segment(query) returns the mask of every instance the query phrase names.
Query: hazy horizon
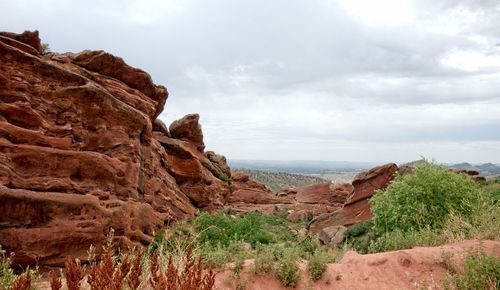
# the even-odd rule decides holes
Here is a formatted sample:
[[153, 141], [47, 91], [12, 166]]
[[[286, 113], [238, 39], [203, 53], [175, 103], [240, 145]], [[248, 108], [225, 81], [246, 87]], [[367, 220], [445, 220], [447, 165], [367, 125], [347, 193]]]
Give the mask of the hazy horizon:
[[[421, 160], [419, 159], [414, 160], [398, 161], [392, 161], [388, 160], [384, 161], [358, 161], [336, 160], [309, 160], [291, 159], [287, 160], [257, 159], [228, 159], [228, 163], [235, 162], [278, 162], [305, 163], [309, 162], [328, 163], [350, 163], [357, 164], [355, 163], [364, 164], [381, 164], [392, 163], [401, 164], [408, 163]], [[428, 160], [431, 162], [435, 162], [439, 164], [453, 165], [458, 164], [464, 163], [468, 163], [472, 165], [480, 165], [490, 163], [495, 165], [500, 166], [500, 163], [490, 162], [469, 162], [466, 160], [455, 162], [441, 162], [438, 160]]]
[[121, 57], [129, 64], [149, 72], [155, 82], [168, 88], [170, 96], [160, 117], [166, 124], [189, 113], [200, 113], [207, 149], [225, 155], [228, 159], [257, 160], [343, 160], [355, 162], [405, 162], [417, 160], [422, 156], [444, 163], [500, 163], [500, 24], [500, 2], [493, 0], [386, 0], [240, 1], [217, 0], [85, 1], [54, 0], [28, 1], [0, 1], [2, 16], [0, 30], [18, 32], [38, 29], [43, 42], [48, 43], [53, 51], [59, 52], [103, 49]]

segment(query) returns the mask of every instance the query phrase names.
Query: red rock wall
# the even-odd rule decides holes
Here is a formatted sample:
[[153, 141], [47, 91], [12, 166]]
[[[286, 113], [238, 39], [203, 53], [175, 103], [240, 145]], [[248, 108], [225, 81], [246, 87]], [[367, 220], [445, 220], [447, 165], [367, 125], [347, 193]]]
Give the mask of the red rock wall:
[[166, 132], [153, 132], [153, 122], [162, 110], [168, 95], [164, 87], [155, 85], [147, 73], [127, 65], [122, 59], [102, 51], [86, 51], [76, 54], [71, 53], [40, 55], [38, 33], [26, 33], [21, 36], [2, 32], [0, 39], [0, 210], [0, 243], [4, 249], [15, 252], [14, 263], [23, 266], [35, 264], [46, 265], [61, 265], [67, 254], [85, 260], [87, 248], [92, 244], [99, 249], [111, 227], [115, 229], [115, 241], [122, 247], [148, 245], [158, 229], [174, 220], [193, 215], [197, 207], [214, 208], [221, 207], [229, 190], [228, 184], [220, 179], [221, 166], [214, 164], [201, 152], [188, 140], [169, 139]]

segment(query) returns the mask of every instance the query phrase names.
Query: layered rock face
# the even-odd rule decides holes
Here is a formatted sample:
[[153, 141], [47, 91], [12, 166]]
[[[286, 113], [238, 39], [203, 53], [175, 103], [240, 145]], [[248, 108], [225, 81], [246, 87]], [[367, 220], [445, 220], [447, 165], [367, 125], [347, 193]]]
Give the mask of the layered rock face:
[[398, 169], [397, 165], [393, 163], [388, 164], [376, 167], [366, 172], [359, 173], [352, 182], [353, 189], [352, 193], [348, 198], [344, 206], [340, 209], [330, 213], [319, 216], [313, 219], [309, 225], [309, 230], [313, 233], [319, 233], [323, 228], [338, 226], [347, 226], [371, 219], [373, 215], [368, 201], [377, 190], [386, 188], [394, 178]]
[[86, 251], [91, 244], [99, 249], [111, 227], [115, 230], [115, 242], [122, 247], [147, 245], [155, 235], [155, 231], [177, 219], [193, 215], [197, 208], [212, 209], [222, 207], [230, 190], [228, 183], [220, 179], [223, 174], [230, 174], [224, 158], [212, 152], [205, 154], [202, 134], [197, 115], [190, 115], [172, 124], [170, 131], [156, 118], [161, 113], [168, 95], [166, 88], [153, 83], [149, 74], [126, 64], [122, 59], [102, 51], [40, 55], [40, 40], [37, 32], [26, 32], [20, 35], [9, 33], [0, 33], [0, 213], [0, 244], [10, 252], [15, 252], [14, 264], [24, 266], [35, 264], [61, 266], [67, 254], [82, 259], [86, 258]]

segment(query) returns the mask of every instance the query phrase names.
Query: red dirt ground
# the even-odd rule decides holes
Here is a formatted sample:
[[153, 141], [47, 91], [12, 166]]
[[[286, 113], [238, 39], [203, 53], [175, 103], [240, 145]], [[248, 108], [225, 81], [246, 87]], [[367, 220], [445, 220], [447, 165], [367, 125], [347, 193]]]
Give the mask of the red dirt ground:
[[[450, 252], [454, 254], [455, 260], [460, 266], [464, 254], [471, 248], [481, 248], [486, 254], [500, 257], [500, 241], [482, 241], [470, 240], [458, 243], [436, 247], [417, 247], [412, 249], [381, 253], [362, 255], [351, 251], [346, 253], [340, 262], [335, 264], [329, 264], [327, 271], [322, 279], [314, 283], [307, 276], [307, 262], [301, 262], [300, 266], [303, 277], [295, 289], [347, 289], [351, 290], [374, 289], [413, 289], [417, 286], [429, 285], [429, 289], [441, 289], [441, 280], [447, 273], [441, 261], [442, 252]], [[292, 289], [282, 286], [278, 280], [272, 275], [252, 275], [251, 270], [253, 263], [252, 259], [245, 262], [245, 270], [242, 276], [247, 289], [257, 290]], [[236, 289], [231, 269], [216, 274], [216, 289], [225, 290]]]

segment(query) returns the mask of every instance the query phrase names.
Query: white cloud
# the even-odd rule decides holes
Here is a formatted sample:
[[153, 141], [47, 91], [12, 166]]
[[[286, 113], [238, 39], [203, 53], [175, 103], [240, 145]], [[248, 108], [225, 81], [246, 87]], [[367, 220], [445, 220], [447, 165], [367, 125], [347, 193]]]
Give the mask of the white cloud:
[[150, 72], [154, 80], [169, 87], [170, 97], [161, 118], [167, 123], [188, 113], [200, 112], [208, 148], [224, 153], [228, 158], [255, 159], [306, 159], [380, 161], [409, 161], [424, 156], [442, 161], [487, 161], [500, 162], [500, 52], [500, 3], [496, 0], [475, 1], [471, 0], [382, 0], [374, 1], [314, 0], [310, 1], [290, 0], [262, 1], [257, 0], [79, 1], [0, 1], [0, 11], [4, 11], [1, 29], [21, 32], [26, 29], [39, 29], [43, 40], [55, 51], [76, 51], [86, 49], [104, 49], [122, 57], [129, 63]]

